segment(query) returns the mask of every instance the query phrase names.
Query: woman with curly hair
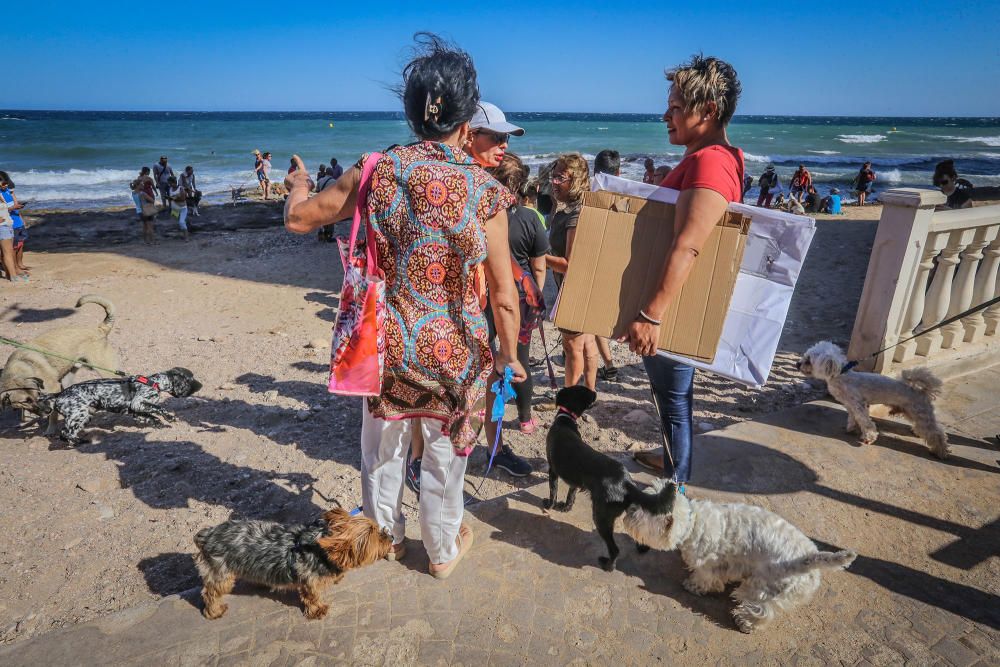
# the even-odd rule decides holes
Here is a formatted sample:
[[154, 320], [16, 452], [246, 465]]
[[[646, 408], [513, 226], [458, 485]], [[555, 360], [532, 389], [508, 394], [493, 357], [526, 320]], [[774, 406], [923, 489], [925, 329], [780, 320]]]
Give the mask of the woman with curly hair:
[[659, 278], [649, 300], [634, 316], [625, 336], [632, 350], [642, 356], [661, 414], [662, 426], [670, 447], [669, 455], [654, 450], [639, 452], [634, 456], [640, 464], [658, 470], [682, 483], [690, 478], [694, 369], [657, 353], [661, 320], [689, 276], [696, 258], [730, 202], [740, 202], [744, 173], [743, 152], [729, 143], [726, 128], [735, 111], [741, 88], [735, 69], [721, 59], [700, 56], [666, 73], [671, 85], [663, 120], [667, 124], [669, 143], [687, 148], [683, 158], [660, 185], [680, 191], [676, 204], [673, 243], [661, 267], [657, 267]]
[[[367, 400], [361, 435], [363, 512], [395, 537], [391, 560], [404, 556], [403, 484], [407, 450], [416, 418], [420, 419], [424, 445], [420, 486], [419, 510], [422, 539], [430, 560], [430, 574], [441, 579], [447, 577], [472, 545], [472, 530], [462, 522], [464, 471], [477, 434], [470, 418], [478, 412], [488, 383], [509, 367], [517, 383], [525, 379], [525, 370], [515, 357], [519, 321], [517, 292], [514, 285], [507, 242], [507, 212], [515, 199], [463, 150], [479, 100], [476, 71], [468, 54], [429, 34], [420, 34], [415, 57], [405, 67], [400, 91], [407, 120], [419, 142], [389, 149], [377, 160], [362, 208], [386, 288], [385, 360], [381, 395]], [[296, 233], [310, 233], [321, 226], [352, 216], [366, 156], [331, 186], [310, 200], [311, 180], [301, 160], [285, 180], [290, 193], [285, 208], [285, 227]], [[481, 263], [484, 267], [498, 339], [498, 352], [492, 356], [475, 277]]]
[[[583, 194], [590, 189], [589, 169], [586, 160], [578, 153], [560, 155], [552, 169], [550, 177], [553, 196], [558, 204], [557, 212], [552, 215], [549, 226], [549, 239], [552, 253], [547, 256], [547, 266], [553, 270], [556, 285], [560, 288], [568, 266], [583, 200]], [[562, 330], [564, 355], [565, 386], [575, 386], [582, 378], [585, 385], [592, 390], [596, 388], [598, 351], [594, 335]]]

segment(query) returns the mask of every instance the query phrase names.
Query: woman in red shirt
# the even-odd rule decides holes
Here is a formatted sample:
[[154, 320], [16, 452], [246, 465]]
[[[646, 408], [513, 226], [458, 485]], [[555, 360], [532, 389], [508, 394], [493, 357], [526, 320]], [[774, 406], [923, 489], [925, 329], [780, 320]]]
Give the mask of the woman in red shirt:
[[662, 423], [671, 451], [670, 458], [655, 450], [638, 452], [635, 457], [640, 464], [658, 470], [682, 483], [689, 480], [691, 465], [692, 417], [694, 368], [657, 354], [656, 345], [660, 335], [660, 322], [690, 274], [694, 261], [730, 202], [740, 202], [744, 171], [743, 152], [729, 143], [726, 128], [735, 111], [741, 88], [735, 69], [724, 61], [712, 57], [694, 56], [690, 62], [668, 72], [667, 78], [671, 83], [667, 109], [663, 117], [671, 144], [686, 146], [685, 156], [659, 185], [681, 191], [676, 203], [674, 242], [665, 260], [655, 291], [629, 327], [624, 338], [632, 350], [642, 356], [661, 413]]

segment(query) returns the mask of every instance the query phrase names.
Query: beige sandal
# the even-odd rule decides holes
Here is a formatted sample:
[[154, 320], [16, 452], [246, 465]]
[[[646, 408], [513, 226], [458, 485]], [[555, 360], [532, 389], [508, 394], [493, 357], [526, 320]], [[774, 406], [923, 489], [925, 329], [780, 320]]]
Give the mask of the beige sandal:
[[471, 529], [467, 525], [463, 523], [460, 528], [457, 540], [459, 547], [459, 551], [457, 555], [446, 568], [436, 571], [432, 569], [429, 573], [435, 578], [441, 580], [447, 579], [471, 547], [474, 541], [474, 535]]

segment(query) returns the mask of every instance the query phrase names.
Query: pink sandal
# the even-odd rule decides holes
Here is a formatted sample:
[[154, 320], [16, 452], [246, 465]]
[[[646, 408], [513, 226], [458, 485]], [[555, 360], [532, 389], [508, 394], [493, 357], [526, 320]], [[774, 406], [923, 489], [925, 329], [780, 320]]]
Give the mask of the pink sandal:
[[522, 434], [531, 435], [537, 430], [538, 422], [533, 418], [525, 422], [520, 422], [519, 429]]

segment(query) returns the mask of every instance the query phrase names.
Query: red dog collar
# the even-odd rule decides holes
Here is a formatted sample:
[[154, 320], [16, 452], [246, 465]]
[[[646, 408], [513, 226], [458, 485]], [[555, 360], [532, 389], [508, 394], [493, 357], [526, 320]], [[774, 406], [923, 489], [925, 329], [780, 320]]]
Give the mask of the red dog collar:
[[151, 387], [158, 392], [162, 391], [158, 383], [150, 381], [148, 377], [143, 376], [134, 376], [133, 379], [137, 382]]
[[579, 419], [579, 416], [563, 406], [559, 406], [557, 411], [561, 414], [564, 414], [568, 416], [575, 422]]

